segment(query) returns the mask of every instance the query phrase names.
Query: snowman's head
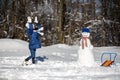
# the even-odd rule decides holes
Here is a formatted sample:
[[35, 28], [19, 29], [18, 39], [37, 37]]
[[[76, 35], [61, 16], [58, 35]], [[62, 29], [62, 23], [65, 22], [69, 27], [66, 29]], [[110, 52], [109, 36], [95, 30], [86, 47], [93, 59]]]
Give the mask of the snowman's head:
[[82, 36], [85, 37], [89, 37], [90, 36], [90, 32], [88, 28], [83, 28], [82, 31]]
[[32, 21], [32, 20], [30, 16], [28, 16], [27, 19], [28, 21], [26, 22], [31, 23]]

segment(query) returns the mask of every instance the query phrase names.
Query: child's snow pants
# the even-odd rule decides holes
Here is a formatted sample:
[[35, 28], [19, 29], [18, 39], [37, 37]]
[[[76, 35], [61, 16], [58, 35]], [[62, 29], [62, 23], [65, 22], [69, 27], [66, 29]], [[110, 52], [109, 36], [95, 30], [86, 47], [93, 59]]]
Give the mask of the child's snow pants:
[[36, 49], [30, 49], [30, 51], [31, 55], [24, 60], [26, 61], [30, 61], [28, 60], [32, 59], [32, 63], [35, 64], [35, 59]]

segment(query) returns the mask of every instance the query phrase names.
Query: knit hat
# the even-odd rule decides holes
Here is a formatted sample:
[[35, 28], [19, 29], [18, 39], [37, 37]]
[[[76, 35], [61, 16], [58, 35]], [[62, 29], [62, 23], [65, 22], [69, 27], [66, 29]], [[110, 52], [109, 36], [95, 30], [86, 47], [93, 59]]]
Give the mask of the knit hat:
[[90, 30], [87, 28], [82, 28], [82, 33], [85, 32], [90, 33]]
[[87, 28], [82, 28], [82, 36], [85, 37], [89, 37], [90, 35], [90, 30]]

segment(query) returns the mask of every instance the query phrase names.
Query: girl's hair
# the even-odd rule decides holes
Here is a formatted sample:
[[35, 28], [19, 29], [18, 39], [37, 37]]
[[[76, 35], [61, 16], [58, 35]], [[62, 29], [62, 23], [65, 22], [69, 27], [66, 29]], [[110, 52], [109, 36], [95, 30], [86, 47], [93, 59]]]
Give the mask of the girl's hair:
[[32, 29], [34, 30], [38, 30], [38, 28], [36, 27], [34, 28]]

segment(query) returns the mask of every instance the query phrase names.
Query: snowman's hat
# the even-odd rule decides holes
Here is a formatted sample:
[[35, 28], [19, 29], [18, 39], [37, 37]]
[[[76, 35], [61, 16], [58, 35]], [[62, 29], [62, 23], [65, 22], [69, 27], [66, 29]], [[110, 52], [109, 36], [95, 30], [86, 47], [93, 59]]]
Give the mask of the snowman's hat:
[[38, 20], [36, 16], [34, 22], [37, 23], [38, 23]]
[[87, 28], [82, 28], [82, 34], [84, 32], [89, 33], [91, 31]]

